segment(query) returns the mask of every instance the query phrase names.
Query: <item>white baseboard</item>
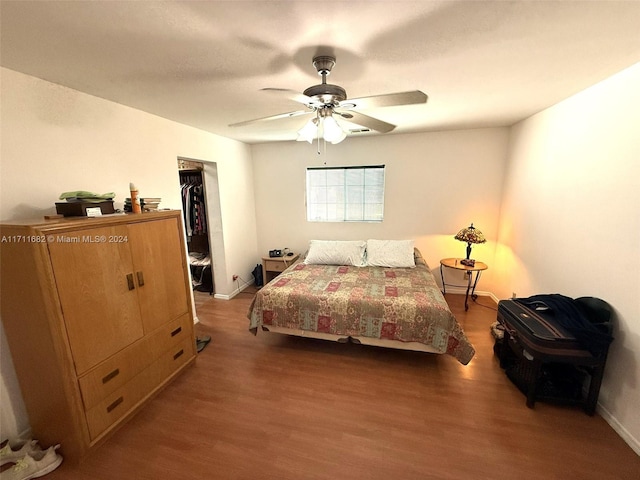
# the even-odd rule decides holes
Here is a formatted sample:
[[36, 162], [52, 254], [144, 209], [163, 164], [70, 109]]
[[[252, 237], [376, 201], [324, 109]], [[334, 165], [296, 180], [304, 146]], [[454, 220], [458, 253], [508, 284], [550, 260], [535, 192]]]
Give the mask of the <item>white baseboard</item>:
[[0, 438], [0, 443], [4, 443], [6, 441], [24, 440], [33, 438], [32, 437], [32, 433], [30, 428], [28, 428], [19, 433], [15, 438], [11, 437], [11, 438], [4, 437], [4, 433], [2, 438]]
[[[447, 286], [446, 291], [446, 293], [456, 294], [460, 294], [464, 295], [466, 292], [466, 286]], [[439, 289], [442, 291], [442, 288]]]
[[248, 287], [254, 284], [252, 283], [244, 283], [238, 288], [237, 288], [229, 294], [214, 294], [214, 298], [226, 300], [230, 300], [231, 299], [243, 291]]
[[597, 407], [597, 411], [602, 417], [613, 429], [632, 449], [636, 454], [640, 456], [640, 441], [633, 436], [609, 411], [598, 402]]
[[32, 438], [32, 433], [31, 428], [28, 428], [26, 429], [20, 433], [19, 438], [23, 439], [27, 439]]
[[[460, 294], [464, 295], [466, 292], [466, 286], [447, 286], [447, 293], [456, 294]], [[478, 296], [486, 296], [491, 298], [497, 304], [499, 300], [492, 292], [490, 292], [475, 290], [474, 294]]]
[[499, 299], [491, 292], [478, 292], [478, 295], [483, 296], [487, 296], [491, 298], [496, 304], [498, 303], [500, 299]]

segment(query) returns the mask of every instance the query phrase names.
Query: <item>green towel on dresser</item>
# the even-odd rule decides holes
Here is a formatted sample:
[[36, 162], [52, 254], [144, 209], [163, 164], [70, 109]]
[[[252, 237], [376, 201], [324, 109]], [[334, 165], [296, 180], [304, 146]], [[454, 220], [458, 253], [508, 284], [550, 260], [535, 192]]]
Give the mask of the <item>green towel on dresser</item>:
[[69, 192], [65, 192], [60, 195], [59, 199], [63, 200], [67, 200], [69, 202], [98, 202], [111, 200], [115, 197], [115, 193], [111, 192], [110, 193], [98, 194], [93, 192], [83, 191], [73, 191]]

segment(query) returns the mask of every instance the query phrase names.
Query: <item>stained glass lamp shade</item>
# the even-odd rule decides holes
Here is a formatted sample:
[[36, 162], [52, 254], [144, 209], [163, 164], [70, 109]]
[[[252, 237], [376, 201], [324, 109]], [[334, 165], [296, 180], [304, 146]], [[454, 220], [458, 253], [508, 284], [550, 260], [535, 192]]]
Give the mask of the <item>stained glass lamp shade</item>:
[[457, 240], [462, 241], [467, 243], [466, 255], [466, 259], [469, 261], [472, 247], [472, 244], [478, 244], [485, 243], [486, 239], [481, 231], [474, 227], [472, 222], [470, 226], [461, 230], [453, 237]]

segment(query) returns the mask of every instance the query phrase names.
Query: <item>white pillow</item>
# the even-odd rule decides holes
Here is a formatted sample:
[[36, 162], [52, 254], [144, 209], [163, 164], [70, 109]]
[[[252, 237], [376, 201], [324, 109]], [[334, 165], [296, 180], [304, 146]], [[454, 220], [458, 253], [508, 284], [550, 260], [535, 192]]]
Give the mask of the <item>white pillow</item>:
[[366, 246], [366, 241], [333, 241], [311, 240], [309, 250], [303, 263], [310, 264], [337, 265], [344, 265], [363, 266], [365, 262], [364, 258]]
[[367, 266], [393, 267], [402, 268], [415, 267], [414, 250], [414, 240], [375, 240], [371, 239], [367, 241]]

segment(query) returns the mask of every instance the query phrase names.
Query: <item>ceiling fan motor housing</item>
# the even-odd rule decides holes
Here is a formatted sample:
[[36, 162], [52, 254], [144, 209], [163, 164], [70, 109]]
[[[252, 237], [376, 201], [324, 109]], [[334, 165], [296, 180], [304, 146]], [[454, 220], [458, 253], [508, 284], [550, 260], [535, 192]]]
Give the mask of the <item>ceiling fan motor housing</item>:
[[315, 85], [306, 89], [303, 94], [317, 101], [326, 105], [338, 106], [339, 102], [346, 100], [347, 96], [346, 91], [340, 86], [328, 84], [322, 84], [318, 85]]
[[329, 75], [336, 62], [335, 56], [320, 55], [313, 58], [313, 64], [317, 71], [322, 77], [322, 84], [313, 86], [306, 89], [303, 93], [307, 96], [318, 102], [327, 106], [337, 107], [341, 101], [346, 100], [347, 96], [346, 92], [341, 86], [326, 84], [326, 76]]
[[317, 71], [319, 75], [324, 76], [329, 75], [332, 69], [336, 62], [335, 57], [329, 56], [317, 56], [313, 58], [313, 64]]

